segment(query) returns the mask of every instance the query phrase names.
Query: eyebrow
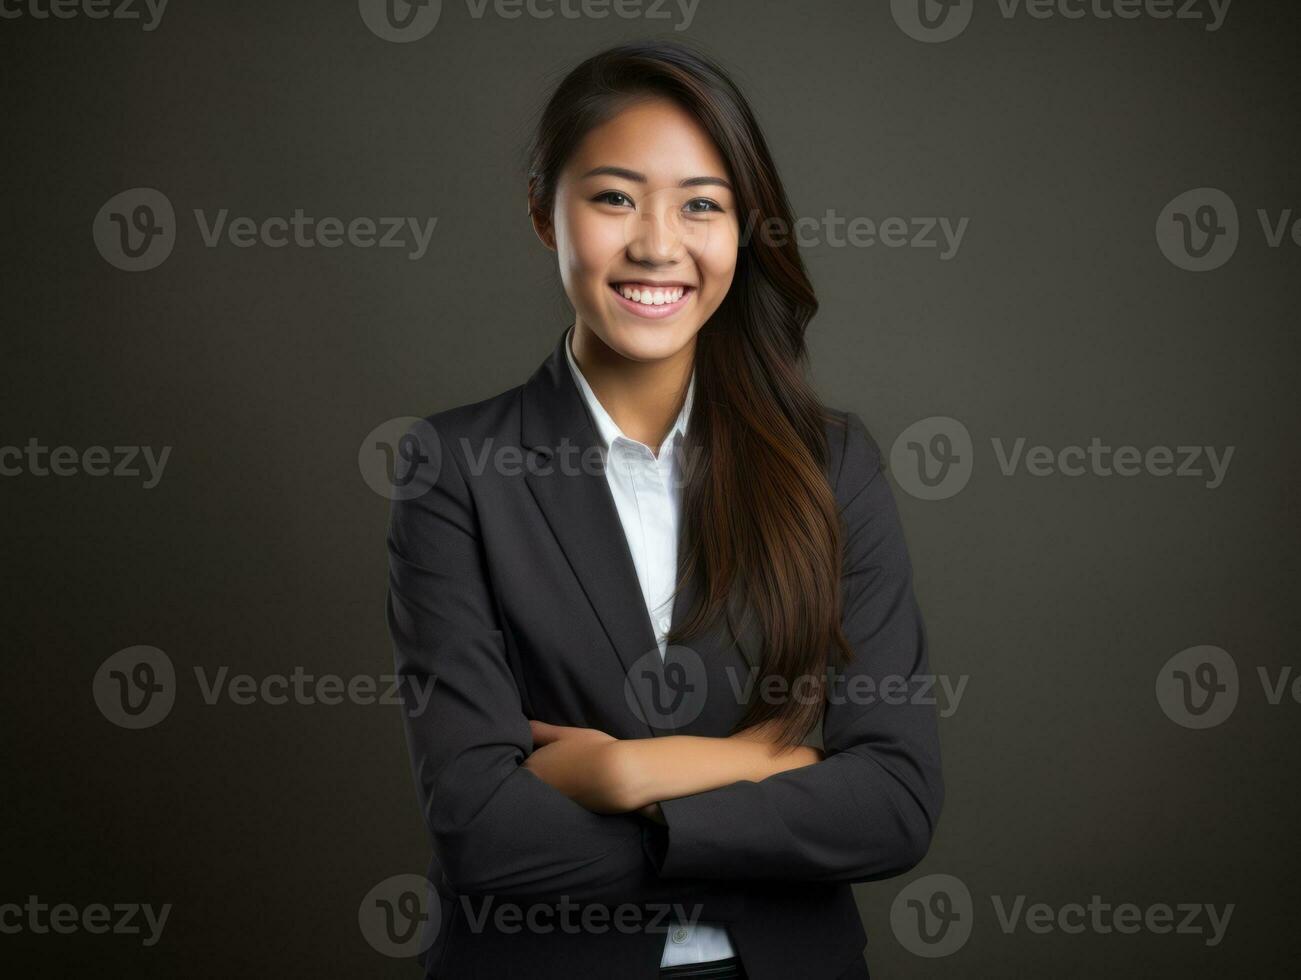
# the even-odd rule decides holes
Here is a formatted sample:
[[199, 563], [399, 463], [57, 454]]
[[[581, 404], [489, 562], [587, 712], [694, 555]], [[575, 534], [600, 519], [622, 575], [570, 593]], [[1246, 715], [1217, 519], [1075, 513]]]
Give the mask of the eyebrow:
[[[593, 176], [604, 175], [619, 177], [637, 183], [647, 183], [647, 177], [643, 174], [626, 168], [611, 166], [599, 166], [583, 174], [579, 179], [586, 179]], [[685, 179], [680, 182], [678, 186], [685, 187], [708, 185], [720, 186], [730, 191], [734, 190], [730, 183], [722, 178], [710, 176], [700, 176]]]

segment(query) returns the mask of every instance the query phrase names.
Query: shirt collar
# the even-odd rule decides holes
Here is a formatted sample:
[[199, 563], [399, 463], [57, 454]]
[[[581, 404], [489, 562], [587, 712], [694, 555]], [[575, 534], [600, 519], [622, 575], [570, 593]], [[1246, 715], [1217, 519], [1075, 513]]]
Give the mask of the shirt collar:
[[[607, 451], [618, 438], [630, 442], [637, 442], [624, 434], [602, 405], [579, 368], [573, 356], [570, 342], [573, 331], [572, 325], [567, 333], [564, 346], [569, 368], [589, 409], [604, 447]], [[685, 436], [694, 397], [695, 373], [694, 366], [683, 405], [674, 424], [665, 437], [663, 445], [670, 445], [676, 436]]]

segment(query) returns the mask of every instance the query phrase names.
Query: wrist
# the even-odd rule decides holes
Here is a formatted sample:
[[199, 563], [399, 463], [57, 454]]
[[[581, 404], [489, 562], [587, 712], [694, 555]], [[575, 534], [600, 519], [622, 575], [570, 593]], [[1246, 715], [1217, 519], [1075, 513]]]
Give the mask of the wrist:
[[613, 740], [603, 751], [603, 767], [608, 797], [617, 804], [618, 809], [622, 812], [634, 811], [656, 801], [649, 785], [649, 769], [645, 764], [644, 753], [640, 751], [641, 739]]

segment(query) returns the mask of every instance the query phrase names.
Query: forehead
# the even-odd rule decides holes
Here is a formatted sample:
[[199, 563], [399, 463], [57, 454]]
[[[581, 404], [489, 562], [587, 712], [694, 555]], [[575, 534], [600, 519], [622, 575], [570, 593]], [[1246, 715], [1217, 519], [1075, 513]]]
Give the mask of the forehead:
[[626, 106], [604, 123], [590, 131], [580, 144], [566, 168], [572, 175], [580, 175], [597, 166], [619, 166], [645, 174], [652, 183], [675, 183], [686, 178], [704, 176], [729, 177], [728, 169], [722, 156], [706, 131], [691, 113], [669, 99], [642, 99]]

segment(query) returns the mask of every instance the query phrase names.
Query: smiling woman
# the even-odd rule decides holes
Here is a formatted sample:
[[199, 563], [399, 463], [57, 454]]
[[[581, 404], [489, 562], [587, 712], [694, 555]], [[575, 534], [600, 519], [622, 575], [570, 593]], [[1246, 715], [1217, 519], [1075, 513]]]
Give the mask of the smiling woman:
[[[543, 177], [534, 183], [530, 212], [539, 235], [560, 257], [561, 278], [578, 314], [575, 348], [580, 357], [591, 345], [590, 330], [602, 325], [601, 340], [623, 358], [646, 363], [684, 352], [689, 356], [695, 335], [724, 300], [736, 271], [739, 230], [736, 201], [725, 161], [693, 115], [668, 98], [632, 97], [611, 119], [588, 134], [559, 176], [550, 208], [543, 201], [548, 189]], [[684, 383], [690, 356], [676, 364]], [[682, 316], [669, 323], [646, 324], [643, 320], [666, 320], [681, 312]], [[636, 167], [621, 164], [625, 160], [638, 162]]]
[[[720, 69], [682, 45], [630, 45], [590, 60], [564, 80], [544, 113], [531, 161], [529, 210], [540, 240], [557, 252], [562, 281], [576, 313], [572, 334], [573, 355], [587, 383], [622, 433], [656, 450], [683, 402], [689, 379], [699, 378], [704, 395], [691, 423], [694, 476], [682, 488], [684, 572], [708, 583], [687, 615], [687, 634], [721, 617], [729, 592], [740, 589], [764, 636], [770, 671], [792, 679], [825, 671], [829, 653], [852, 657], [841, 631], [836, 583], [841, 542], [835, 502], [825, 478], [826, 424], [838, 421], [822, 408], [800, 370], [806, 328], [818, 306], [795, 244], [761, 236], [740, 249], [741, 214], [754, 215], [767, 227], [792, 228], [792, 216], [761, 133], [744, 98]], [[781, 742], [794, 746], [819, 713], [816, 702], [758, 703], [751, 704], [746, 724], [777, 720]], [[675, 282], [689, 287], [686, 295], [669, 305], [664, 293]]]
[[[925, 856], [943, 800], [934, 707], [927, 701], [828, 698], [829, 686], [876, 691], [882, 678], [927, 674], [926, 643], [903, 535], [877, 446], [856, 415], [823, 406], [804, 377], [805, 331], [818, 303], [790, 234], [741, 241], [741, 227], [792, 228], [791, 210], [757, 122], [736, 85], [708, 58], [678, 42], [617, 46], [582, 63], [561, 82], [540, 119], [528, 177], [528, 210], [536, 236], [553, 252], [574, 316], [529, 382], [482, 402], [437, 413], [412, 430], [410, 461], [442, 460], [422, 491], [395, 501], [390, 531], [389, 619], [409, 697], [433, 690], [426, 711], [405, 713], [415, 774], [436, 854], [432, 876], [445, 906], [427, 966], [430, 976], [640, 976], [806, 978], [866, 978], [861, 920], [849, 884], [903, 873]], [[484, 901], [521, 905], [513, 923], [557, 902], [673, 909], [671, 927], [568, 931], [507, 927], [469, 906]], [[522, 471], [465, 466], [448, 447], [513, 447], [530, 463]], [[565, 447], [599, 451], [596, 471], [553, 465]]]

